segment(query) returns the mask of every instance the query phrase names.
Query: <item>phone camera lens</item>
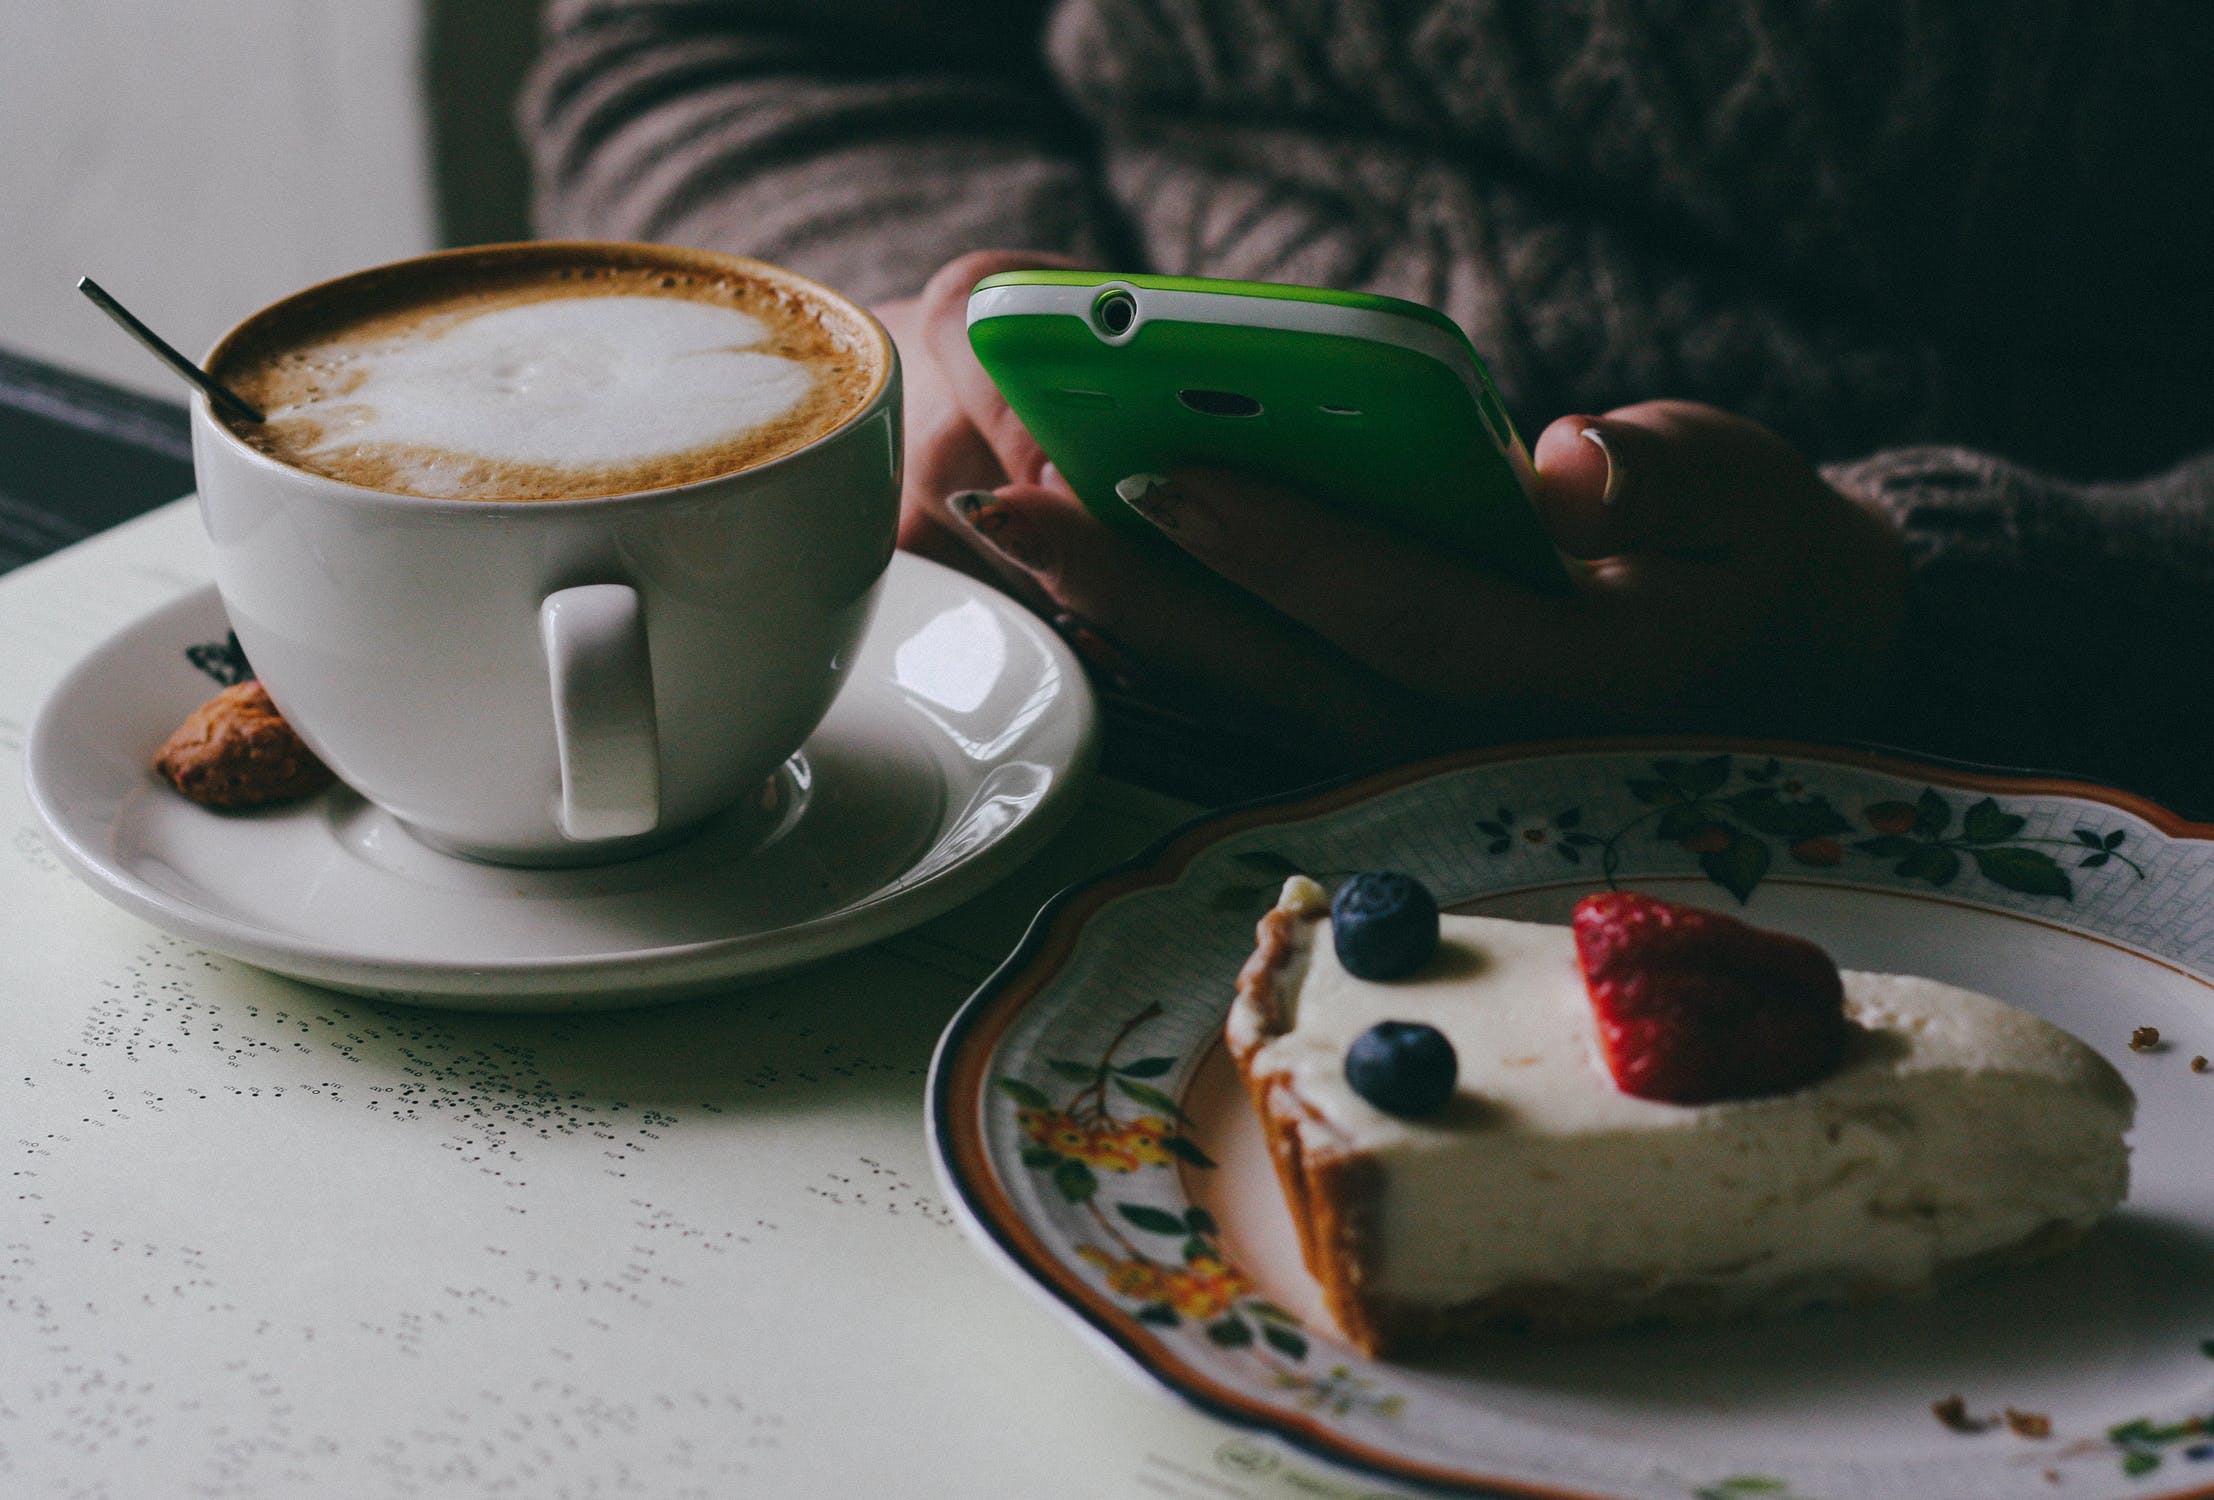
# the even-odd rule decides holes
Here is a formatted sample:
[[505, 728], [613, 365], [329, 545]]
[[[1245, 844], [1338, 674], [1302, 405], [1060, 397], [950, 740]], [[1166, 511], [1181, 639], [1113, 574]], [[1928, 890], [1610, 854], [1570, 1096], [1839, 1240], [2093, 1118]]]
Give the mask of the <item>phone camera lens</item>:
[[1111, 336], [1120, 336], [1129, 330], [1136, 319], [1137, 309], [1135, 300], [1128, 292], [1112, 291], [1101, 297], [1095, 305], [1095, 317], [1102, 330]]

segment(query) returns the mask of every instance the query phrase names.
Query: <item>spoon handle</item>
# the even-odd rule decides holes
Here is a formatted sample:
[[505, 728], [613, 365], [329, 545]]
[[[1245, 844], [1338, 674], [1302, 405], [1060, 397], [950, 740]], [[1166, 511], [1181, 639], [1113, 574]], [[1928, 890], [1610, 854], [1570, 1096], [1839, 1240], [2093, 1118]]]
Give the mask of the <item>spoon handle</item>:
[[265, 422], [265, 416], [158, 336], [89, 277], [81, 277], [76, 286], [85, 296], [148, 349], [207, 394], [215, 405], [234, 418], [257, 424]]

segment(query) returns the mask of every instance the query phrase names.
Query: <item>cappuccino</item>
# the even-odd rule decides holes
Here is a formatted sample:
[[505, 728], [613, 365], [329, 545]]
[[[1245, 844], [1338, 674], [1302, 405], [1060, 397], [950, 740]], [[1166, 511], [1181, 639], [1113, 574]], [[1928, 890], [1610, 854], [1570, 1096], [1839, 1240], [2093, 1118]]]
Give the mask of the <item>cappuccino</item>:
[[786, 272], [729, 257], [665, 247], [548, 244], [458, 251], [331, 281], [278, 304], [243, 325], [211, 355], [211, 370], [269, 417], [265, 423], [228, 422], [241, 441], [286, 464], [348, 484], [426, 498], [514, 501], [583, 499], [670, 488], [751, 468], [813, 443], [860, 412], [887, 375], [883, 340], [854, 310]]

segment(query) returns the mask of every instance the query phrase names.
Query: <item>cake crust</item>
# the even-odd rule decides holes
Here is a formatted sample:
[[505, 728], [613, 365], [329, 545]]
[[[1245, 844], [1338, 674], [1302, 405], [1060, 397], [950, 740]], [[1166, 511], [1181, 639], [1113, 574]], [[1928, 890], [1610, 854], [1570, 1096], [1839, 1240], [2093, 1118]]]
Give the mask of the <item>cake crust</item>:
[[1226, 1042], [1263, 1130], [1272, 1163], [1299, 1236], [1303, 1260], [1341, 1331], [1359, 1348], [1372, 1355], [1414, 1333], [1365, 1289], [1380, 1178], [1376, 1165], [1347, 1149], [1309, 1148], [1308, 1138], [1327, 1135], [1327, 1121], [1302, 1101], [1286, 1079], [1264, 1073], [1253, 1065], [1261, 1048], [1293, 1025], [1292, 996], [1284, 981], [1329, 910], [1321, 887], [1296, 879], [1256, 926], [1256, 949], [1240, 971]]

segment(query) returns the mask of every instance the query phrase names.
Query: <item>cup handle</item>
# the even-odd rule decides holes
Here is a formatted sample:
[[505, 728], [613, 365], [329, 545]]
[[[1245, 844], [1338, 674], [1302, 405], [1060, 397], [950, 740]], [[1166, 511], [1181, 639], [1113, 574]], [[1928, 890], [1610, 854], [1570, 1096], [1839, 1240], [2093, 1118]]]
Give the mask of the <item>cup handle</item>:
[[548, 664], [561, 788], [560, 828], [572, 840], [602, 840], [650, 833], [661, 817], [658, 736], [642, 602], [634, 589], [621, 583], [572, 587], [547, 595], [540, 608], [540, 631]]

